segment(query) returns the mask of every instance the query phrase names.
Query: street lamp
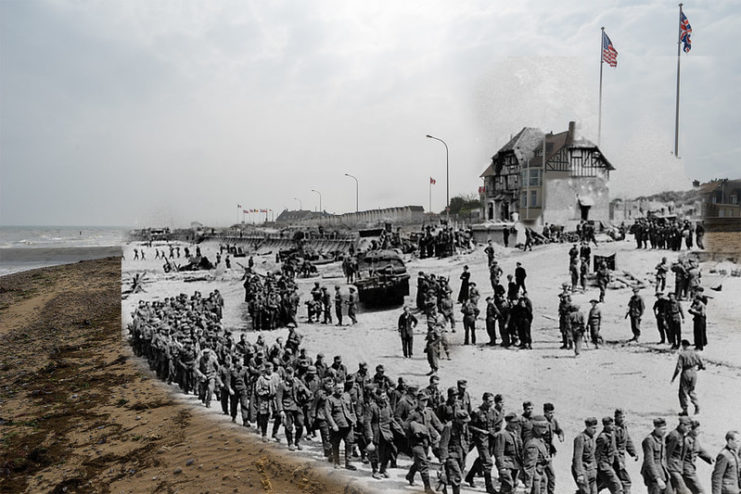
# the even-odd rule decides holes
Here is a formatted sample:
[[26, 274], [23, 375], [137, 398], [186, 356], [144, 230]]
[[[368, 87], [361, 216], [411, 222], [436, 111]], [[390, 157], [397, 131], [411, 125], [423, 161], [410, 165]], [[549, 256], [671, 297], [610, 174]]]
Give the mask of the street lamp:
[[302, 204], [301, 200], [295, 197], [293, 199], [297, 201], [298, 201], [299, 205], [299, 210], [301, 211], [303, 210], [302, 205]]
[[311, 190], [311, 191], [317, 193], [319, 197], [319, 211], [321, 214], [322, 210], [322, 198], [321, 194], [318, 190], [312, 189]]
[[444, 140], [441, 139], [428, 134], [425, 137], [436, 140], [444, 144], [446, 151], [446, 210], [448, 222], [449, 224], [449, 205], [450, 201], [449, 194], [449, 154], [448, 147]]
[[358, 202], [358, 179], [354, 176], [350, 174], [346, 173], [344, 175], [354, 179], [356, 183], [356, 213], [360, 212], [359, 211]]

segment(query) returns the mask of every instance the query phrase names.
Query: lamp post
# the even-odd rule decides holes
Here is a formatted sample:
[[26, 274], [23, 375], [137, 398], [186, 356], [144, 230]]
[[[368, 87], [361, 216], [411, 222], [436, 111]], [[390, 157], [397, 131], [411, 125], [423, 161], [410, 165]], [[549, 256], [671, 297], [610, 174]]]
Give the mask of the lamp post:
[[446, 214], [449, 225], [449, 204], [450, 200], [449, 195], [449, 152], [448, 147], [445, 141], [441, 139], [428, 134], [425, 137], [436, 140], [440, 142], [445, 146], [446, 152]]
[[321, 194], [318, 190], [312, 189], [311, 190], [311, 191], [317, 193], [319, 197], [319, 211], [321, 214], [322, 210], [322, 198]]
[[356, 213], [360, 212], [359, 211], [358, 202], [358, 187], [359, 189], [358, 183], [358, 179], [354, 176], [350, 174], [346, 173], [344, 175], [354, 179], [356, 183]]
[[297, 201], [298, 201], [299, 205], [299, 210], [301, 211], [303, 210], [302, 205], [302, 201], [299, 199], [295, 197], [293, 199]]

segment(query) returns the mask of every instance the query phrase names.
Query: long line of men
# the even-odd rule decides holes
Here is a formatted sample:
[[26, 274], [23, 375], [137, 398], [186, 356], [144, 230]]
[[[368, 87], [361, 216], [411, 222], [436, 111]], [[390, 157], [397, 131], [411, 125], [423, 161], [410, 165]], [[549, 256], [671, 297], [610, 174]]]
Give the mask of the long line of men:
[[688, 220], [681, 221], [677, 220], [668, 221], [662, 218], [638, 218], [627, 231], [633, 234], [638, 248], [667, 249], [675, 251], [681, 250], [683, 241], [687, 250], [691, 250], [695, 243], [699, 249], [704, 249], [704, 227], [702, 221], [694, 225]]

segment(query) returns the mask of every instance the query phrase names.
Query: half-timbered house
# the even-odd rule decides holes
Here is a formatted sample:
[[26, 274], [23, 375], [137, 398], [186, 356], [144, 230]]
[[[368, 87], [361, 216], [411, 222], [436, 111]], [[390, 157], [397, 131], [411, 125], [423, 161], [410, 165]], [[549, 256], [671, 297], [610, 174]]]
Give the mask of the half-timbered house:
[[557, 134], [545, 134], [538, 129], [524, 128], [493, 156], [491, 164], [481, 176], [484, 181], [484, 213], [487, 220], [495, 221], [515, 219], [514, 212], [522, 223], [532, 226], [546, 224], [568, 225], [583, 220], [609, 221], [609, 173], [615, 169], [595, 144], [588, 140], [576, 136], [575, 123], [570, 121], [568, 130]]

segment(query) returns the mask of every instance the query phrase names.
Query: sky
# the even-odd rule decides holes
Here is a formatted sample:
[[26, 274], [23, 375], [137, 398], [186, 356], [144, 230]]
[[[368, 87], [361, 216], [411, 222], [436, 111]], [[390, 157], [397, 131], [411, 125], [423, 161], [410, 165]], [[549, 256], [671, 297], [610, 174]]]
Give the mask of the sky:
[[617, 68], [603, 66], [602, 151], [617, 170], [611, 174], [611, 196], [627, 198], [660, 191], [690, 189], [692, 180], [741, 176], [740, 152], [741, 51], [736, 48], [741, 6], [738, 1], [688, 1], [683, 8], [693, 28], [691, 53], [682, 55], [679, 159], [673, 155], [679, 6], [670, 1], [437, 1], [374, 2], [347, 0], [327, 1], [47, 0], [0, 0], [0, 225], [65, 225], [188, 226], [192, 220], [220, 227], [241, 220], [240, 209], [319, 209], [338, 214], [355, 210], [355, 182], [344, 173], [357, 176], [359, 210], [421, 204], [439, 212], [446, 202], [446, 147], [424, 135], [441, 137], [449, 147], [450, 196], [476, 193], [492, 155], [524, 126], [561, 133], [573, 119], [581, 136], [597, 142], [601, 26], [605, 28], [619, 54]]

